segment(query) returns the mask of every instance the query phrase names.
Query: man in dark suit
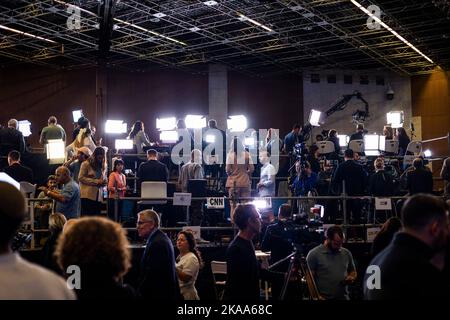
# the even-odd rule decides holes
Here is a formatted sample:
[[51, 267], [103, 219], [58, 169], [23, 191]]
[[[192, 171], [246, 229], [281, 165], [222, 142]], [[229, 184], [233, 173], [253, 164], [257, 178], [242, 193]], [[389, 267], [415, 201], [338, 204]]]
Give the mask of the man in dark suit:
[[356, 140], [363, 140], [364, 138], [364, 128], [363, 124], [358, 124], [356, 128], [356, 132], [354, 133], [350, 136], [349, 141]]
[[384, 160], [381, 158], [377, 158], [374, 163], [375, 173], [370, 176], [369, 181], [369, 194], [376, 197], [388, 197], [393, 196], [395, 192], [395, 188], [393, 179], [391, 175], [384, 171]]
[[[344, 153], [344, 157], [345, 161], [338, 166], [333, 176], [332, 183], [336, 186], [340, 188], [342, 187], [342, 182], [345, 181], [345, 191], [348, 196], [364, 196], [365, 187], [367, 182], [367, 175], [363, 167], [354, 160], [354, 153], [352, 149], [347, 149]], [[354, 223], [360, 223], [361, 215], [361, 201], [357, 199], [347, 201], [347, 207], [348, 209], [347, 214], [351, 212]]]
[[413, 164], [414, 170], [407, 173], [407, 187], [411, 196], [418, 193], [432, 193], [433, 189], [433, 179], [431, 171], [425, 168], [422, 158], [415, 158]]
[[15, 180], [19, 182], [25, 181], [33, 184], [33, 173], [31, 169], [27, 167], [20, 164], [20, 153], [14, 149], [13, 151], [9, 152], [8, 157], [8, 162], [9, 166], [3, 169], [3, 172], [7, 174]]
[[448, 220], [447, 207], [444, 201], [440, 198], [424, 194], [417, 194], [407, 199], [401, 211], [403, 229], [396, 234], [390, 245], [378, 254], [370, 263], [363, 282], [365, 299], [372, 300], [403, 300], [407, 301], [414, 300], [420, 301], [424, 300], [449, 299], [449, 289], [446, 282], [444, 273], [436, 267], [432, 260], [433, 256], [446, 249], [448, 233]]
[[168, 182], [169, 174], [167, 166], [158, 160], [158, 155], [157, 151], [153, 149], [149, 149], [147, 152], [147, 157], [148, 161], [143, 163], [139, 167], [138, 172], [139, 184], [146, 181], [159, 181]]
[[22, 133], [18, 129], [18, 121], [15, 119], [10, 119], [8, 122], [8, 128], [0, 128], [0, 156], [6, 156], [11, 150], [16, 150], [22, 154], [25, 152], [25, 141]]
[[146, 248], [141, 261], [138, 289], [141, 296], [146, 299], [162, 301], [175, 301], [181, 299], [178, 280], [176, 272], [174, 251], [173, 246], [169, 238], [159, 229], [160, 223], [160, 219], [157, 213], [152, 210], [145, 210], [138, 213], [137, 231], [140, 237], [147, 238]]

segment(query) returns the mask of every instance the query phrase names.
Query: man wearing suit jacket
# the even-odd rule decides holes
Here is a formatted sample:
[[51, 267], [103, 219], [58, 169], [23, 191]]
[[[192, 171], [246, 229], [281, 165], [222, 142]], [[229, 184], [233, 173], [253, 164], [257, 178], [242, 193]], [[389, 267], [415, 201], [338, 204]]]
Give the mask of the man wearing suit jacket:
[[162, 301], [175, 301], [181, 299], [175, 265], [175, 259], [173, 246], [169, 238], [159, 229], [160, 219], [157, 213], [152, 210], [145, 210], [138, 213], [138, 217], [137, 228], [139, 236], [143, 238], [147, 238], [146, 248], [141, 261], [138, 289], [140, 294], [143, 298]]
[[157, 151], [153, 149], [149, 149], [147, 152], [147, 157], [148, 161], [143, 163], [139, 166], [138, 173], [139, 183], [147, 181], [160, 181], [167, 182], [169, 175], [167, 166], [158, 160], [158, 155]]
[[17, 119], [10, 119], [8, 122], [8, 128], [0, 128], [0, 155], [4, 156], [8, 155], [9, 152], [13, 150], [18, 150], [22, 155], [25, 151], [25, 141], [22, 133], [17, 129], [19, 128]]
[[8, 157], [8, 162], [9, 166], [3, 169], [3, 173], [4, 172], [14, 179], [19, 182], [25, 181], [33, 184], [33, 172], [29, 167], [23, 166], [20, 162], [20, 153], [14, 149], [13, 151], [9, 152]]

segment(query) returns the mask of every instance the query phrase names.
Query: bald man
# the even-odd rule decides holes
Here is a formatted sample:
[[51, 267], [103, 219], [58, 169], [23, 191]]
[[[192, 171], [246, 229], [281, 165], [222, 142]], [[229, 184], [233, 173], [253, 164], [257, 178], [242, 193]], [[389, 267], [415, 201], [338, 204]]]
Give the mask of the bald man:
[[61, 166], [56, 169], [56, 178], [58, 184], [63, 185], [63, 189], [59, 192], [55, 190], [50, 190], [45, 187], [38, 188], [43, 191], [46, 196], [56, 201], [56, 212], [63, 213], [67, 220], [77, 218], [80, 216], [80, 189], [78, 184], [71, 178], [69, 169], [65, 166]]
[[75, 299], [75, 295], [73, 291], [68, 288], [64, 280], [54, 273], [34, 264], [28, 262], [21, 258], [19, 254], [11, 251], [11, 243], [13, 238], [21, 224], [25, 216], [25, 200], [20, 191], [8, 183], [0, 182], [0, 224], [0, 300], [10, 299], [15, 300], [58, 300]]

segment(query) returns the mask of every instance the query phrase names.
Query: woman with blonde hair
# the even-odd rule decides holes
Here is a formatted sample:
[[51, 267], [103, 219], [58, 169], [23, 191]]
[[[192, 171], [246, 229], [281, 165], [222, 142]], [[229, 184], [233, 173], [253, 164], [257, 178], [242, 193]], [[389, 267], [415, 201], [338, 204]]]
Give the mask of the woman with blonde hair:
[[231, 149], [227, 156], [226, 163], [226, 172], [228, 176], [226, 182], [226, 187], [228, 190], [230, 199], [230, 205], [231, 209], [230, 214], [231, 221], [233, 222], [235, 208], [237, 203], [233, 198], [250, 197], [251, 193], [251, 184], [250, 177], [254, 170], [254, 166], [249, 152], [245, 150], [241, 140], [237, 137], [234, 137], [231, 147]]
[[83, 147], [87, 147], [92, 153], [95, 149], [96, 145], [92, 137], [92, 133], [90, 127], [85, 127], [87, 128], [81, 128], [77, 135], [75, 139], [70, 145], [66, 147], [67, 157], [67, 158], [71, 158], [75, 155], [76, 155], [79, 149]]
[[50, 235], [45, 244], [43, 248], [43, 265], [48, 268], [58, 273], [61, 273], [61, 271], [56, 263], [54, 256], [54, 253], [58, 238], [62, 232], [65, 225], [67, 221], [64, 215], [60, 213], [52, 213], [49, 217], [49, 221], [48, 223], [49, 227]]
[[103, 196], [103, 188], [107, 183], [107, 179], [106, 172], [107, 168], [106, 161], [106, 150], [102, 147], [97, 147], [89, 158], [83, 162], [80, 168], [79, 178], [81, 206], [81, 216], [90, 215], [100, 215]]
[[125, 232], [120, 225], [105, 218], [95, 217], [88, 217], [80, 219], [61, 235], [57, 245], [55, 254], [57, 258], [58, 265], [65, 271], [70, 266], [74, 265], [79, 267], [81, 272], [80, 284], [80, 288], [75, 288], [79, 300], [90, 299], [131, 299], [135, 297], [134, 290], [127, 286], [121, 285], [121, 278], [129, 271], [131, 264], [131, 254]]

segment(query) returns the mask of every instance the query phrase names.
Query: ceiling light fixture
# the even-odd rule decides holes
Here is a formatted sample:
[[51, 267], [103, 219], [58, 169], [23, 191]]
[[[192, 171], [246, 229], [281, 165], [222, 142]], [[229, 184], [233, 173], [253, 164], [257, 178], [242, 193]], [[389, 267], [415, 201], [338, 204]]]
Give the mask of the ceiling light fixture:
[[153, 14], [154, 17], [158, 18], [162, 18], [168, 15], [165, 14], [160, 12], [158, 13]]
[[173, 42], [184, 46], [187, 46], [187, 44], [181, 41], [179, 41], [170, 37], [166, 36], [163, 35], [154, 31], [149, 30], [129, 22], [116, 18], [113, 19], [116, 21], [122, 23], [126, 25], [134, 28], [154, 35]]
[[214, 6], [218, 4], [218, 2], [216, 1], [206, 1], [202, 3], [205, 4], [207, 6]]
[[[113, 18], [114, 21], [125, 24], [126, 25], [145, 32], [150, 33], [161, 38], [168, 40], [181, 45], [187, 46], [187, 44], [181, 41], [179, 41], [170, 37], [168, 37], [154, 31], [149, 30], [134, 24], [125, 21], [117, 18]], [[79, 9], [81, 11], [96, 17], [98, 16], [94, 13], [84, 9], [78, 6], [58, 0], [54, 0], [55, 2], [66, 5], [67, 6], [72, 6]], [[163, 13], [157, 13], [153, 15], [157, 18], [167, 16]], [[119, 28], [117, 25], [115, 29]]]
[[247, 21], [269, 32], [273, 32], [273, 30], [266, 26], [244, 15], [238, 12], [239, 20], [243, 21]]
[[57, 42], [43, 37], [38, 36], [25, 32], [12, 28], [6, 26], [0, 25], [0, 29], [1, 29], [9, 31], [25, 36], [40, 40], [50, 43], [54, 44], [58, 44]]
[[352, 3], [361, 10], [390, 32], [407, 45], [419, 54], [428, 61], [433, 64], [435, 62], [424, 54], [418, 49], [386, 24], [379, 18], [373, 14], [359, 3], [355, 0], [351, 0]]

